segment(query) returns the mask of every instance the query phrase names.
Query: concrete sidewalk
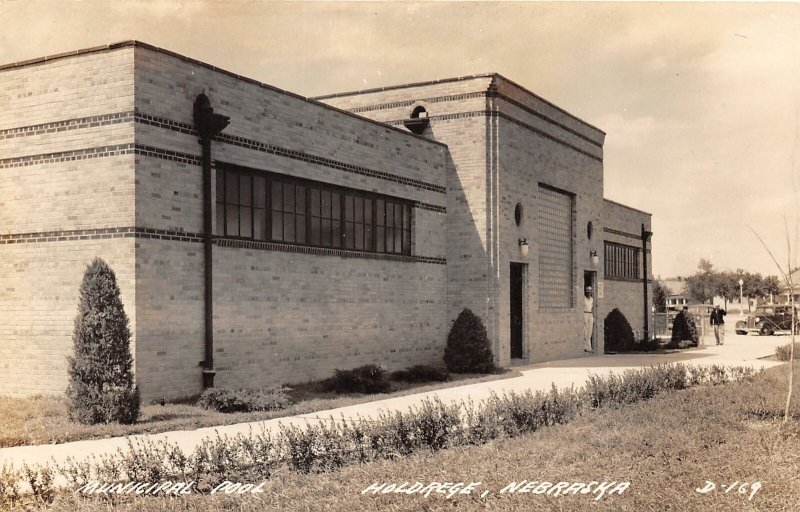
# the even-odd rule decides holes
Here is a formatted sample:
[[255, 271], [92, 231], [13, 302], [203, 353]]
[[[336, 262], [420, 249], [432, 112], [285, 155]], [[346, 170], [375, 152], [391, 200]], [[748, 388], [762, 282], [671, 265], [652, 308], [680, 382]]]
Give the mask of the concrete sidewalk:
[[380, 400], [336, 409], [258, 422], [203, 428], [191, 431], [174, 431], [165, 433], [73, 442], [55, 445], [22, 446], [0, 449], [0, 466], [42, 465], [51, 462], [62, 463], [69, 458], [83, 460], [91, 455], [112, 454], [119, 449], [127, 450], [129, 440], [149, 439], [155, 442], [165, 441], [177, 445], [187, 452], [192, 450], [207, 438], [245, 434], [251, 431], [260, 432], [262, 428], [276, 429], [280, 423], [299, 425], [342, 418], [372, 418], [385, 411], [406, 410], [426, 399], [437, 397], [444, 402], [449, 403], [470, 399], [476, 402], [489, 397], [492, 393], [523, 392], [527, 390], [549, 390], [553, 384], [560, 388], [584, 385], [590, 374], [599, 375], [674, 362], [696, 365], [750, 366], [757, 369], [775, 366], [782, 363], [760, 359], [775, 354], [775, 347], [790, 342], [787, 336], [760, 337], [756, 336], [738, 336], [730, 332], [723, 346], [715, 346], [712, 338], [706, 338], [700, 348], [668, 354], [636, 354], [592, 356], [517, 367], [521, 374], [517, 377]]

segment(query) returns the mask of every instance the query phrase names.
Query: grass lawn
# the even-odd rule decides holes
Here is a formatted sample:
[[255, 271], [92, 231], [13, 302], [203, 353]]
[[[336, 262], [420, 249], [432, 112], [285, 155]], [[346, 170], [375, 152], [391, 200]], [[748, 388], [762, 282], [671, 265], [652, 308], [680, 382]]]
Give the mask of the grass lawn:
[[[779, 429], [787, 370], [785, 366], [766, 371], [752, 382], [702, 387], [662, 394], [646, 402], [587, 412], [566, 425], [552, 426], [522, 437], [494, 441], [484, 445], [420, 453], [409, 457], [346, 467], [336, 472], [304, 475], [281, 469], [264, 483], [263, 493], [254, 496], [224, 495], [190, 495], [178, 498], [115, 497], [114, 509], [127, 511], [264, 510], [307, 511], [450, 511], [454, 510], [531, 511], [579, 511], [583, 510], [636, 511], [797, 511], [800, 495], [800, 379], [795, 380], [794, 418], [785, 429]], [[500, 494], [500, 488], [521, 480], [554, 482], [627, 481], [631, 486], [621, 494], [607, 495], [595, 501], [595, 494], [556, 496], [541, 494]], [[490, 491], [487, 496], [459, 495], [447, 500], [441, 493], [427, 496], [397, 494], [361, 495], [361, 491], [373, 483], [399, 483], [406, 482], [480, 482], [479, 491]], [[48, 509], [58, 512], [108, 510], [108, 501], [61, 494]], [[754, 495], [737, 493], [740, 483], [759, 481], [762, 486]], [[695, 491], [706, 486], [706, 481], [713, 481], [717, 490], [705, 493]], [[738, 482], [729, 493], [722, 489]]]
[[72, 422], [68, 418], [66, 398], [42, 396], [23, 399], [0, 397], [0, 448], [23, 445], [55, 443], [147, 433], [157, 433], [175, 430], [189, 430], [206, 427], [256, 421], [308, 413], [352, 405], [365, 402], [479, 382], [502, 379], [517, 376], [518, 372], [512, 370], [501, 374], [480, 375], [474, 374], [452, 374], [449, 382], [423, 385], [392, 381], [389, 394], [369, 395], [354, 394], [344, 395], [321, 391], [319, 385], [312, 383], [294, 384], [288, 394], [294, 403], [287, 408], [275, 411], [224, 414], [189, 404], [143, 405], [139, 423], [132, 425], [111, 424], [87, 426]]

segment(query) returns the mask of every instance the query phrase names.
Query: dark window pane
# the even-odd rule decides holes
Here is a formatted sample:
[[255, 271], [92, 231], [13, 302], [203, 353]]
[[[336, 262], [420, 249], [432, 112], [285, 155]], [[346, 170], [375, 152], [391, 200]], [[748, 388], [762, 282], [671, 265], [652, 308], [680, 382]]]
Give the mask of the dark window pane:
[[410, 230], [411, 213], [411, 209], [409, 205], [404, 204], [403, 207], [403, 229], [408, 230]]
[[353, 204], [354, 200], [353, 196], [347, 195], [349, 196], [345, 196], [345, 221], [353, 221], [354, 217], [353, 211], [354, 207]]
[[224, 235], [224, 205], [221, 203], [216, 203], [216, 218], [215, 229], [214, 233], [217, 235]]
[[336, 221], [341, 220], [341, 197], [339, 193], [331, 192], [331, 197], [332, 213], [331, 218]]
[[388, 227], [392, 227], [394, 226], [393, 222], [394, 216], [394, 207], [393, 203], [386, 202], [386, 218], [385, 225]]
[[252, 210], [248, 207], [240, 207], [240, 236], [249, 238], [253, 238], [252, 227]]
[[331, 218], [331, 195], [330, 191], [323, 190], [321, 193], [321, 216], [327, 218]]
[[390, 253], [394, 252], [394, 229], [387, 226], [386, 231], [385, 243], [386, 247], [385, 252]]
[[236, 173], [228, 172], [226, 175], [226, 202], [229, 204], [238, 204], [239, 187], [238, 186], [238, 176]]
[[411, 234], [410, 230], [403, 230], [404, 241], [403, 242], [403, 251], [401, 251], [405, 254], [411, 254], [411, 243], [410, 234]]
[[254, 206], [258, 208], [266, 208], [266, 180], [262, 177], [254, 177]]
[[283, 241], [283, 214], [280, 212], [272, 212], [272, 240]]
[[320, 189], [310, 189], [310, 213], [312, 216], [321, 217], [320, 204]]
[[221, 169], [216, 169], [216, 190], [215, 196], [217, 202], [224, 202], [224, 186], [225, 172]]
[[310, 222], [309, 243], [312, 245], [321, 245], [321, 220], [315, 217], [311, 217]]
[[294, 213], [294, 197], [295, 199], [294, 190], [294, 185], [288, 184], [283, 184], [283, 212]]
[[[402, 205], [396, 204], [394, 208], [395, 218], [394, 222], [394, 226], [397, 230], [402, 229], [403, 223], [402, 216], [403, 212], [402, 209]], [[396, 251], [400, 249], [396, 247]]]
[[395, 237], [394, 252], [398, 253], [402, 252], [402, 230], [396, 227], [394, 231]]
[[239, 236], [239, 207], [235, 205], [228, 204], [226, 211], [227, 216], [226, 223], [226, 234], [230, 236]]
[[258, 240], [267, 240], [267, 235], [266, 210], [259, 208], [254, 210], [253, 224], [254, 230], [254, 238]]
[[364, 199], [364, 222], [367, 224], [372, 224], [373, 212], [373, 203], [371, 199]]
[[373, 250], [373, 233], [371, 224], [367, 224], [364, 226], [365, 232], [365, 237], [364, 248], [367, 250]]
[[295, 241], [299, 243], [306, 243], [306, 215], [296, 215], [296, 222]]
[[328, 219], [322, 219], [321, 223], [320, 234], [320, 243], [322, 246], [329, 247], [331, 246], [331, 221]]
[[385, 201], [379, 198], [376, 202], [376, 225], [385, 226]]
[[342, 239], [341, 226], [340, 222], [336, 221], [332, 221], [331, 230], [331, 246], [336, 248], [340, 248], [342, 244]]
[[241, 205], [250, 206], [252, 199], [252, 177], [248, 175], [240, 175], [240, 185], [239, 204]]
[[376, 251], [381, 253], [385, 252], [385, 228], [382, 226], [376, 226]]
[[305, 214], [306, 212], [306, 188], [303, 186], [296, 186], [296, 195], [295, 212]]
[[283, 222], [284, 230], [284, 241], [289, 242], [295, 242], [295, 226], [294, 222], [295, 220], [295, 216], [291, 214], [284, 214]]
[[346, 222], [345, 243], [345, 248], [351, 249], [354, 248], [355, 227], [353, 222]]
[[276, 211], [282, 211], [282, 193], [282, 183], [273, 181], [271, 184], [271, 208]]
[[354, 222], [364, 223], [364, 214], [363, 210], [364, 208], [364, 203], [363, 198], [359, 197], [354, 197]]
[[354, 228], [355, 228], [354, 241], [354, 248], [360, 250], [364, 250], [364, 229], [363, 224], [355, 223]]

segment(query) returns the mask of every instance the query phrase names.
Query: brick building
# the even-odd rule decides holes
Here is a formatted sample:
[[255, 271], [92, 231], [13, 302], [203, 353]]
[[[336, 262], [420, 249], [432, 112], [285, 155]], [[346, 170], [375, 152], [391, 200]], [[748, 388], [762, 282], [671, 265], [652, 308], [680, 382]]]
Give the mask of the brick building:
[[595, 350], [602, 351], [602, 319], [614, 306], [621, 309], [638, 332], [647, 331], [650, 215], [603, 199], [603, 132], [496, 74], [335, 95], [311, 100], [139, 42], [132, 41], [0, 66], [0, 394], [63, 393], [67, 382], [66, 367], [79, 286], [86, 264], [99, 255], [115, 269], [130, 322], [137, 380], [145, 399], [194, 395], [206, 384], [227, 387], [258, 387], [328, 376], [336, 369], [377, 362], [392, 369], [440, 362], [449, 325], [462, 307], [470, 307], [485, 320], [498, 363], [533, 362], [582, 355], [582, 290], [586, 283], [596, 288]]

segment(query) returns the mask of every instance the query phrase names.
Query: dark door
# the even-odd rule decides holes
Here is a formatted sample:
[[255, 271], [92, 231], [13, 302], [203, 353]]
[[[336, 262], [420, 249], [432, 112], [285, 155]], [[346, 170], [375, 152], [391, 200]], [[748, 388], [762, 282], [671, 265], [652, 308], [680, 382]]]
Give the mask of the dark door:
[[523, 274], [524, 264], [515, 263], [511, 263], [510, 270], [510, 314], [511, 334], [510, 351], [511, 358], [523, 358]]

